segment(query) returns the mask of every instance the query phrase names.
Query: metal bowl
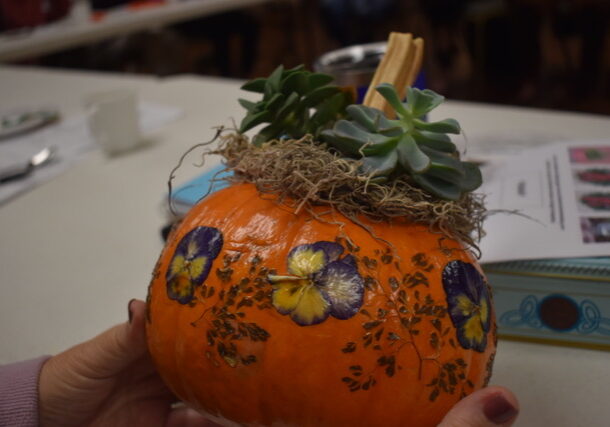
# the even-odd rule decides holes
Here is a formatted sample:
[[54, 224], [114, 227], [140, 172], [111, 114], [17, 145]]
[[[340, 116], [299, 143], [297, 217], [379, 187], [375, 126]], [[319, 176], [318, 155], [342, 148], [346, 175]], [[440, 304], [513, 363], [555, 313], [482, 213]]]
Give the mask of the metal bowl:
[[371, 43], [351, 46], [332, 51], [325, 54], [318, 58], [314, 64], [314, 70], [332, 75], [335, 79], [336, 84], [342, 86], [352, 86], [357, 87], [368, 86], [375, 72], [376, 68], [386, 51], [387, 46], [387, 42]]

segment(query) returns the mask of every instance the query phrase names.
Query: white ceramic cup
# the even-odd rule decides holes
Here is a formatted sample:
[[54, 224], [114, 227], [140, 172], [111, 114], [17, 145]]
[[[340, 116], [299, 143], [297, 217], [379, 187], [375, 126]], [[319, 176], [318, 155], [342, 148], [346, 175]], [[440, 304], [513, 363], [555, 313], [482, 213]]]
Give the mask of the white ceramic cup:
[[119, 89], [110, 91], [88, 94], [84, 100], [88, 115], [88, 123], [91, 134], [95, 141], [103, 148], [105, 152], [111, 155], [117, 154], [134, 149], [140, 145], [142, 141], [139, 125], [137, 106], [137, 97], [135, 92], [129, 89]]

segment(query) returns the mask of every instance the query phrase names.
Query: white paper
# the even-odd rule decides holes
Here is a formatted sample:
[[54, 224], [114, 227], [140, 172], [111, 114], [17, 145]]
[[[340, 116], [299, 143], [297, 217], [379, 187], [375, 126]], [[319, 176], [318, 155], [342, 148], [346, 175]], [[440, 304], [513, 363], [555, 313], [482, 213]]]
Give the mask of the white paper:
[[599, 141], [565, 142], [547, 145], [498, 159], [483, 168], [484, 184], [479, 191], [486, 195], [486, 206], [492, 213], [483, 224], [487, 235], [481, 240], [482, 262], [496, 262], [520, 259], [530, 259], [599, 256], [610, 256], [610, 182], [595, 182], [610, 175], [610, 140]]
[[[84, 113], [61, 120], [57, 123], [16, 137], [0, 140], [0, 168], [16, 164], [26, 164], [31, 156], [45, 148], [51, 146], [56, 147], [57, 151], [55, 158], [49, 163], [36, 169], [28, 177], [0, 184], [0, 205], [8, 201], [14, 197], [49, 180], [63, 172], [80, 160], [84, 155], [99, 148], [94, 142], [87, 125], [87, 118]], [[138, 107], [140, 131], [145, 136], [159, 129], [163, 126], [178, 118], [183, 114], [183, 110], [177, 107], [148, 103], [139, 103]]]

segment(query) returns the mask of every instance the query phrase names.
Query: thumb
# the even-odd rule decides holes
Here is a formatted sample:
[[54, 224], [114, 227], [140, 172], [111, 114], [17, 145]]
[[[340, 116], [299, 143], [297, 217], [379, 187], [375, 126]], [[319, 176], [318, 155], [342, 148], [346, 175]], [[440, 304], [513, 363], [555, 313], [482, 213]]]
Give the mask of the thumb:
[[517, 400], [513, 393], [503, 387], [494, 386], [485, 388], [471, 394], [456, 404], [447, 414], [438, 427], [494, 427], [498, 426], [507, 427], [512, 425], [516, 418], [519, 410], [519, 405]]
[[83, 345], [83, 358], [96, 367], [98, 376], [111, 376], [117, 374], [143, 356], [147, 350], [145, 334], [145, 302], [133, 299], [128, 303], [129, 321], [118, 325], [104, 332]]
[[86, 377], [93, 378], [103, 378], [115, 376], [147, 353], [145, 333], [145, 302], [137, 300], [131, 300], [128, 305], [129, 315], [129, 321], [115, 326], [90, 340], [76, 346], [63, 354], [67, 358], [66, 362]]

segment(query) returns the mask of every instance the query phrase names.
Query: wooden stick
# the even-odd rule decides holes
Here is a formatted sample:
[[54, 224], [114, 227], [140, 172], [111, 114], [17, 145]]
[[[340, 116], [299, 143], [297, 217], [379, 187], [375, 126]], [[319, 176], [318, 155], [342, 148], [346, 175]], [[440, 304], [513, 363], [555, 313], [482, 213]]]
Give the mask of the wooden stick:
[[404, 92], [408, 86], [412, 86], [415, 82], [420, 72], [423, 60], [424, 48], [424, 40], [421, 38], [416, 38], [413, 43], [415, 48], [414, 57], [411, 66], [403, 91]]
[[372, 107], [377, 108], [385, 112], [388, 116], [392, 114], [393, 110], [385, 100], [374, 88], [381, 83], [389, 83], [395, 86], [401, 98], [404, 98], [407, 87], [412, 85], [416, 78], [421, 67], [424, 46], [423, 39], [419, 38], [414, 40], [412, 34], [392, 32], [389, 37], [387, 48], [385, 54], [377, 68], [364, 99], [363, 104]]
[[377, 92], [373, 89], [378, 85], [387, 82], [395, 85], [404, 79], [404, 68], [403, 63], [405, 63], [411, 50], [412, 35], [408, 33], [400, 33], [392, 32], [389, 37], [385, 54], [377, 68], [365, 97], [363, 103], [365, 105], [383, 110], [386, 105], [385, 99]]

